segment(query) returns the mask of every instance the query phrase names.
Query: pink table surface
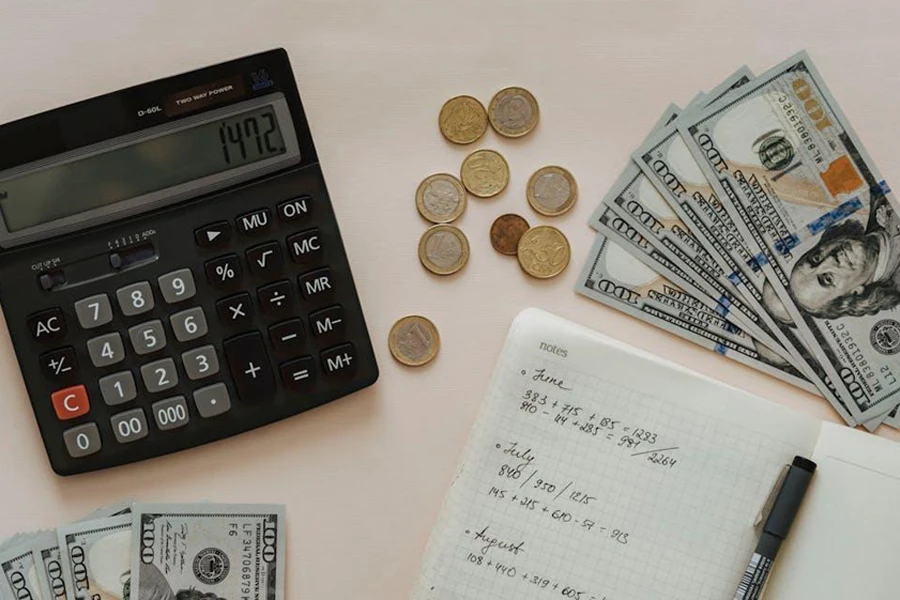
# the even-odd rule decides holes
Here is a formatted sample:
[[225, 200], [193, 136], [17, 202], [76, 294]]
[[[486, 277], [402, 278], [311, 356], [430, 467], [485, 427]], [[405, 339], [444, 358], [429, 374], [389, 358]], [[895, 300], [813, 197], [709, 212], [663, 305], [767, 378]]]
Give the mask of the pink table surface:
[[[281, 502], [287, 504], [289, 520], [288, 598], [394, 600], [405, 597], [416, 577], [421, 555], [511, 320], [523, 307], [538, 306], [744, 389], [826, 420], [836, 417], [823, 401], [577, 295], [571, 290], [594, 235], [584, 223], [633, 150], [670, 100], [683, 104], [746, 62], [759, 73], [801, 48], [808, 48], [889, 182], [900, 169], [899, 79], [896, 74], [900, 4], [887, 1], [849, 3], [759, 0], [753, 3], [648, 1], [542, 2], [359, 2], [237, 1], [0, 0], [0, 121], [6, 121], [119, 88], [277, 46], [289, 50], [339, 219], [383, 374], [375, 387], [309, 413], [226, 441], [133, 466], [66, 479], [51, 474], [7, 335], [0, 336], [0, 380], [5, 382], [0, 421], [0, 537], [22, 529], [50, 527], [126, 495], [149, 501]], [[463, 157], [475, 147], [493, 147], [507, 156], [512, 182], [500, 198], [473, 200], [459, 224], [469, 237], [473, 257], [464, 272], [450, 278], [434, 278], [417, 263], [416, 244], [426, 225], [413, 208], [416, 185], [432, 171], [456, 172]], [[446, 98], [466, 92], [486, 101], [507, 84], [531, 88], [541, 104], [541, 125], [527, 138], [509, 142], [490, 132], [473, 147], [455, 147], [440, 138], [436, 115]], [[504, 212], [521, 212], [532, 224], [553, 223], [569, 235], [573, 262], [563, 275], [549, 282], [528, 279], [513, 259], [492, 251], [487, 234], [491, 221]], [[416, 371], [402, 367], [391, 360], [385, 338], [394, 320], [408, 313], [425, 313], [440, 327], [444, 348], [435, 363]], [[581, 193], [577, 209], [558, 219], [541, 218], [528, 208], [523, 192], [529, 174], [544, 164], [566, 165], [577, 178]], [[900, 440], [897, 432], [882, 429], [880, 434]]]

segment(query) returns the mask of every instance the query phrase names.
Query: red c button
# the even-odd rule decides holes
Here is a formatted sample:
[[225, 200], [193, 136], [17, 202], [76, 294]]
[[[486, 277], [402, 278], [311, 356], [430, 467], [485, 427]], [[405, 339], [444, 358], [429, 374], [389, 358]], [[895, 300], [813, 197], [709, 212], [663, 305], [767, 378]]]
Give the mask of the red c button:
[[51, 394], [53, 405], [58, 418], [61, 420], [68, 420], [76, 418], [89, 412], [90, 408], [90, 404], [85, 386], [83, 385], [78, 385], [59, 390]]

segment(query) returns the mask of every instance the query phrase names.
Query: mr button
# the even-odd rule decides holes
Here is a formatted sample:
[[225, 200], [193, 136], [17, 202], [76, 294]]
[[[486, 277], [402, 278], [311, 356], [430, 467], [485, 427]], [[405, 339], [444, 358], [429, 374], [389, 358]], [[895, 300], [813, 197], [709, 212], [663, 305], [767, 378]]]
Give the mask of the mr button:
[[66, 326], [64, 314], [60, 308], [53, 308], [30, 315], [27, 319], [27, 326], [33, 339], [40, 341], [57, 339], [66, 335]]

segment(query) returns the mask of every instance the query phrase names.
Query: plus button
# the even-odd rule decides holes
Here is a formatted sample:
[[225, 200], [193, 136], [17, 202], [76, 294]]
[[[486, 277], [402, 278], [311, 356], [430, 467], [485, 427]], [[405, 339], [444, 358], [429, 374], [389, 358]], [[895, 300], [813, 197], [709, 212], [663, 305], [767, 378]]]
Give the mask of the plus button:
[[256, 379], [258, 373], [262, 368], [256, 365], [252, 361], [248, 363], [248, 369], [243, 372], [247, 374], [254, 379]]

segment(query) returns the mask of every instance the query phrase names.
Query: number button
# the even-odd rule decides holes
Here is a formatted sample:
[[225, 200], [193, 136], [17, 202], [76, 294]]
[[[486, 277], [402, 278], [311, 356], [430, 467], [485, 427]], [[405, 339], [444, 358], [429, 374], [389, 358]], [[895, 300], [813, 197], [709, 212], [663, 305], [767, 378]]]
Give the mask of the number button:
[[277, 211], [279, 219], [285, 222], [292, 222], [302, 220], [308, 217], [310, 213], [311, 203], [312, 200], [310, 196], [301, 196], [278, 204]]
[[163, 299], [169, 304], [173, 304], [196, 296], [196, 288], [194, 279], [191, 270], [186, 268], [171, 272], [163, 275], [158, 278], [158, 282]]
[[136, 408], [113, 416], [110, 421], [116, 439], [119, 443], [126, 444], [145, 438], [148, 434], [148, 430], [147, 423], [144, 411], [140, 408]]
[[41, 355], [40, 360], [41, 368], [47, 378], [53, 380], [61, 380], [71, 376], [77, 373], [78, 365], [76, 355], [74, 348], [70, 347], [61, 348]]
[[111, 322], [113, 317], [111, 305], [107, 294], [99, 294], [77, 301], [74, 306], [77, 318], [82, 328], [91, 329]]
[[118, 302], [122, 311], [125, 316], [132, 316], [144, 313], [153, 309], [155, 305], [151, 287], [149, 282], [145, 281], [132, 284], [119, 289], [116, 292]]
[[205, 271], [208, 282], [214, 287], [220, 289], [229, 289], [238, 285], [242, 279], [243, 275], [239, 257], [235, 254], [230, 254], [210, 260], [205, 263]]
[[251, 271], [258, 276], [265, 277], [273, 276], [281, 271], [283, 260], [281, 248], [278, 242], [267, 242], [267, 243], [252, 247], [246, 251], [246, 259]]
[[220, 368], [216, 350], [211, 344], [184, 352], [181, 356], [185, 371], [190, 380], [199, 380], [213, 375], [218, 373]]
[[303, 298], [309, 301], [331, 296], [334, 292], [334, 284], [331, 273], [331, 269], [326, 267], [305, 274], [298, 277], [298, 282]]
[[139, 355], [145, 355], [161, 349], [166, 346], [166, 337], [162, 322], [159, 320], [154, 320], [134, 326], [128, 329], [128, 334], [135, 352]]
[[104, 367], [118, 363], [124, 360], [125, 356], [124, 346], [120, 334], [116, 332], [105, 334], [88, 340], [87, 345], [89, 355], [94, 366], [99, 368]]
[[149, 392], [154, 393], [169, 389], [178, 384], [178, 376], [173, 359], [166, 358], [141, 366], [141, 375], [145, 386]]
[[218, 383], [196, 390], [193, 394], [194, 402], [201, 417], [206, 418], [210, 418], [224, 413], [231, 409], [230, 397], [226, 386], [222, 383]]
[[42, 311], [31, 315], [26, 319], [28, 328], [33, 339], [41, 341], [57, 339], [66, 335], [66, 326], [64, 314], [60, 308], [53, 308], [48, 310]]
[[99, 379], [99, 385], [102, 397], [104, 401], [107, 405], [113, 406], [125, 403], [135, 399], [137, 395], [137, 391], [134, 377], [131, 371], [123, 371], [103, 377]]
[[72, 458], [79, 458], [91, 455], [99, 452], [102, 446], [99, 430], [95, 423], [88, 423], [70, 429], [64, 432], [63, 436], [67, 451]]
[[240, 293], [217, 301], [216, 307], [219, 318], [222, 323], [229, 326], [238, 327], [242, 327], [249, 324], [252, 320], [253, 310], [251, 299], [249, 293]]
[[170, 318], [171, 325], [176, 338], [180, 342], [184, 342], [199, 338], [207, 334], [208, 328], [203, 308], [199, 306], [173, 314]]
[[321, 240], [319, 229], [312, 229], [310, 230], [301, 232], [288, 237], [286, 241], [290, 252], [291, 258], [295, 263], [306, 263], [311, 261], [321, 255], [323, 246]]
[[51, 394], [51, 398], [57, 417], [62, 421], [73, 419], [87, 414], [90, 410], [90, 404], [87, 392], [84, 385], [78, 385], [59, 390]]
[[237, 217], [237, 228], [243, 234], [254, 234], [259, 233], [267, 229], [271, 221], [271, 213], [269, 209], [263, 208]]
[[179, 428], [187, 424], [190, 420], [189, 413], [184, 396], [178, 396], [157, 402], [152, 405], [151, 410], [158, 428], [163, 431], [167, 431]]
[[289, 316], [292, 312], [292, 294], [291, 285], [288, 280], [284, 280], [261, 287], [257, 290], [257, 295], [261, 310], [264, 314], [275, 317]]

